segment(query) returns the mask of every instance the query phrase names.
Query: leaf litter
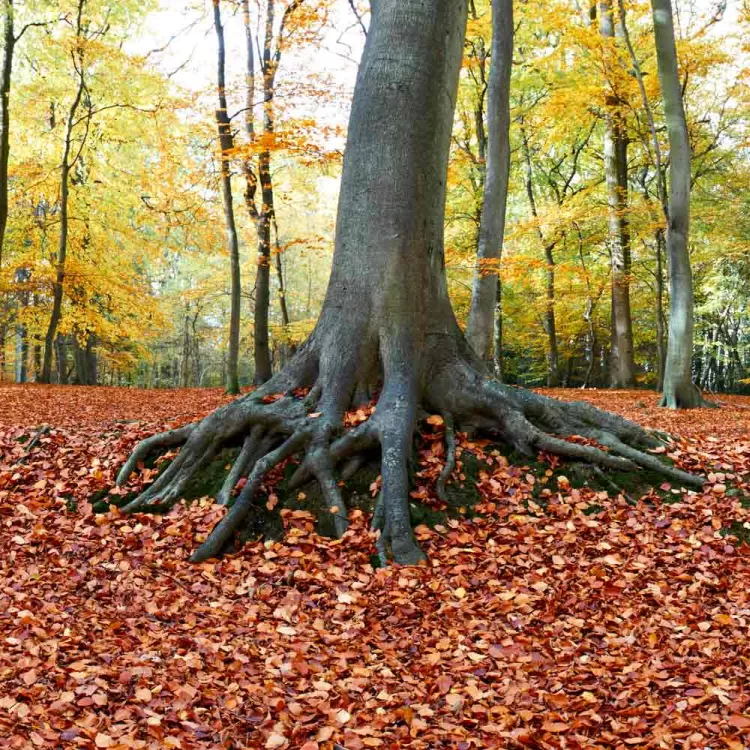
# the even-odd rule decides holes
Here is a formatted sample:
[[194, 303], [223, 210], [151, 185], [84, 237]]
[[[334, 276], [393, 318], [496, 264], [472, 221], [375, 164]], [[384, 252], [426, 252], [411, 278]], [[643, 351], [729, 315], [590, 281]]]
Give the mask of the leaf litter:
[[[564, 474], [545, 484], [543, 508], [537, 490], [547, 479], [532, 467], [510, 464], [484, 441], [459, 434], [459, 463], [450, 484], [474, 482], [480, 497], [463, 517], [415, 530], [429, 560], [421, 568], [372, 568], [374, 541], [364, 514], [356, 510], [344, 540], [320, 538], [309, 513], [284, 510], [285, 540], [247, 544], [238, 555], [195, 566], [186, 557], [225, 512], [206, 498], [161, 515], [94, 514], [87, 498], [110, 484], [133, 444], [149, 434], [195, 419], [228, 400], [219, 390], [133, 391], [120, 388], [0, 387], [0, 745], [10, 748], [300, 748], [304, 750], [426, 748], [747, 748], [750, 742], [750, 548], [740, 540], [750, 521], [746, 498], [750, 468], [750, 398], [724, 397], [723, 408], [677, 413], [657, 409], [655, 395], [641, 392], [554, 391], [560, 398], [581, 398], [680, 437], [665, 452], [683, 468], [708, 475], [703, 491], [691, 494], [671, 486], [636, 499], [570, 484]], [[434, 487], [446, 457], [439, 418], [425, 426], [414, 500], [439, 506]], [[461, 460], [469, 452], [486, 462], [476, 480], [462, 478]], [[44, 424], [51, 428], [28, 450]], [[148, 469], [136, 481], [149, 481]]]

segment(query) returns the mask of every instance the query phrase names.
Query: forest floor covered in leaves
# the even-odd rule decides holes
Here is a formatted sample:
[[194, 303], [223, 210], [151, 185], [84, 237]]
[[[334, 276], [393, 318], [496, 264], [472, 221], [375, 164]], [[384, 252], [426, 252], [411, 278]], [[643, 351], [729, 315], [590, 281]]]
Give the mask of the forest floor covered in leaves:
[[[285, 513], [285, 541], [249, 544], [236, 556], [194, 566], [186, 557], [224, 512], [206, 499], [180, 506], [165, 516], [94, 513], [88, 498], [109, 484], [137, 439], [205, 414], [227, 398], [217, 390], [145, 391], [105, 388], [0, 386], [0, 748], [287, 748], [291, 750], [384, 748], [748, 748], [750, 743], [750, 548], [737, 538], [750, 528], [750, 398], [722, 397], [723, 407], [674, 414], [656, 408], [657, 396], [651, 392], [555, 391], [560, 398], [586, 400], [681, 437], [667, 452], [685, 468], [709, 475], [704, 491], [690, 494], [665, 485], [636, 498], [573, 485], [559, 472], [507, 461], [489, 442], [461, 438], [457, 483], [469, 452], [484, 462], [475, 479], [477, 503], [439, 527], [416, 529], [429, 563], [420, 568], [372, 568], [374, 541], [363, 513], [354, 510], [352, 527], [341, 542], [317, 537], [310, 516], [298, 511]], [[425, 427], [415, 498], [431, 503], [444, 451], [438, 424]], [[43, 423], [52, 428], [28, 448]]]

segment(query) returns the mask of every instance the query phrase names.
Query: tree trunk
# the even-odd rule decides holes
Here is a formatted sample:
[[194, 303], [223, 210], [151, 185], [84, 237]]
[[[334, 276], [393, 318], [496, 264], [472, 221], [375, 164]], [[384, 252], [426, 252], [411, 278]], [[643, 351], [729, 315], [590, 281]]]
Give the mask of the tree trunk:
[[77, 337], [73, 336], [73, 353], [76, 373], [75, 382], [79, 385], [90, 386], [97, 385], [98, 381], [97, 362], [95, 347], [95, 335], [86, 331], [86, 344], [82, 346]]
[[[627, 212], [628, 208], [627, 137], [624, 119], [616, 90], [607, 93], [607, 107], [604, 143], [604, 167], [607, 189], [609, 213], [609, 244], [611, 263], [611, 386], [617, 388], [626, 388], [635, 386], [635, 371], [630, 296], [631, 253]], [[604, 0], [599, 3], [600, 32], [605, 40], [605, 64], [611, 63], [609, 59], [614, 51], [606, 46], [615, 38], [615, 28], [610, 0]]]
[[655, 237], [656, 269], [656, 322], [657, 344], [657, 390], [661, 392], [663, 390], [666, 361], [666, 348], [664, 302], [663, 250], [665, 240], [664, 231], [661, 227], [656, 230]]
[[16, 382], [22, 384], [27, 382], [28, 368], [28, 335], [26, 325], [22, 324], [17, 327], [16, 350]]
[[548, 339], [547, 360], [548, 366], [547, 387], [557, 387], [560, 382], [559, 352], [556, 331], [555, 298], [555, 262], [553, 252], [554, 244], [547, 244], [544, 249], [546, 262], [546, 301], [544, 317], [544, 326]]
[[[373, 518], [380, 558], [413, 564], [424, 558], [411, 531], [407, 467], [419, 408], [444, 417], [448, 445], [453, 444], [453, 426], [492, 429], [513, 447], [531, 456], [541, 450], [623, 471], [644, 465], [691, 486], [703, 481], [665, 465], [656, 457], [630, 446], [655, 447], [657, 440], [636, 424], [586, 405], [565, 403], [493, 382], [461, 333], [451, 307], [445, 278], [443, 235], [448, 157], [467, 13], [466, 0], [376, 0], [355, 90], [343, 167], [332, 274], [320, 318], [312, 334], [284, 368], [259, 389], [217, 410], [200, 422], [151, 437], [139, 444], [117, 477], [121, 486], [147, 454], [183, 444], [182, 450], [156, 481], [122, 510], [132, 513], [157, 501], [160, 506], [178, 501], [188, 481], [229, 442], [243, 447], [216, 500], [229, 505], [239, 478], [248, 477], [240, 494], [192, 558], [198, 562], [233, 548], [235, 534], [245, 521], [266, 473], [291, 456], [301, 457], [290, 486], [318, 480], [340, 535], [347, 527], [346, 508], [335, 468], [341, 461], [380, 447], [382, 488]], [[348, 431], [341, 424], [355, 397], [379, 387], [377, 410], [367, 421]], [[580, 435], [607, 445], [609, 452], [561, 439], [566, 435]], [[454, 457], [449, 454], [444, 477], [450, 476]]]
[[657, 62], [670, 148], [669, 173], [670, 178], [666, 240], [670, 294], [670, 309], [667, 353], [661, 405], [672, 409], [697, 407], [702, 403], [700, 392], [692, 382], [691, 369], [693, 351], [694, 315], [693, 281], [688, 245], [691, 174], [691, 155], [679, 73], [672, 13], [671, 0], [652, 0]]
[[279, 287], [279, 304], [280, 308], [282, 325], [286, 328], [291, 323], [286, 296], [286, 289], [281, 254], [282, 256], [282, 248], [280, 242], [277, 222], [274, 210], [274, 219], [273, 224], [274, 232], [275, 262], [277, 278], [277, 282]]
[[221, 179], [227, 246], [230, 258], [231, 298], [226, 380], [226, 389], [228, 393], [236, 394], [240, 391], [238, 369], [239, 357], [241, 310], [241, 277], [238, 238], [234, 213], [230, 164], [234, 147], [234, 142], [227, 107], [225, 76], [225, 47], [224, 32], [221, 17], [221, 0], [214, 0], [213, 11], [214, 28], [217, 40], [217, 86], [219, 106], [216, 112], [216, 117], [221, 153]]
[[55, 346], [56, 348], [56, 355], [58, 376], [57, 377], [59, 385], [67, 385], [68, 381], [67, 346], [67, 342], [66, 337], [58, 333]]
[[[276, 221], [271, 152], [269, 148], [263, 147], [258, 155], [258, 174], [253, 171], [249, 154], [245, 162], [246, 189], [245, 198], [248, 211], [255, 224], [258, 238], [257, 266], [255, 292], [254, 337], [255, 383], [259, 385], [271, 378], [272, 368], [269, 339], [270, 283], [272, 240], [272, 230], [276, 236], [276, 268], [279, 284], [279, 299], [283, 326], [288, 325], [289, 319], [284, 292]], [[299, 3], [291, 3], [284, 14], [274, 49], [274, 1], [268, 0], [266, 7], [264, 42], [261, 68], [263, 99], [263, 135], [271, 135], [275, 131], [273, 103], [275, 95], [275, 78], [281, 56], [282, 35], [289, 16]], [[247, 94], [245, 126], [249, 144], [255, 143], [254, 108], [255, 74], [254, 49], [249, 4], [249, 0], [243, 0], [243, 12], [246, 38], [247, 84]], [[261, 189], [261, 208], [256, 207], [255, 197], [259, 181]]]
[[497, 283], [497, 296], [494, 323], [494, 373], [496, 379], [502, 383], [504, 379], [503, 333], [502, 280], [498, 274]]
[[264, 150], [259, 156], [259, 173], [261, 185], [262, 204], [258, 226], [258, 240], [257, 269], [255, 291], [254, 338], [255, 384], [259, 385], [271, 378], [272, 370], [269, 341], [270, 272], [271, 234], [271, 216], [273, 209], [273, 191], [270, 172], [270, 153]]
[[[255, 384], [262, 384], [271, 377], [272, 372], [269, 342], [270, 271], [271, 241], [272, 222], [274, 217], [274, 196], [271, 172], [271, 157], [269, 149], [265, 148], [258, 154], [258, 171], [261, 188], [261, 204], [258, 220], [258, 247], [254, 326], [255, 350]], [[272, 134], [274, 130], [273, 99], [275, 92], [275, 75], [278, 62], [272, 57], [272, 48], [274, 35], [274, 0], [267, 0], [266, 11], [262, 74], [264, 134]]]
[[12, 79], [12, 68], [16, 39], [14, 34], [13, 13], [13, 0], [2, 0], [4, 8], [4, 45], [2, 57], [2, 69], [0, 73], [0, 218], [0, 271], [2, 267], [3, 254], [9, 207], [8, 196], [8, 174], [10, 127], [10, 115], [9, 110]]
[[553, 251], [557, 240], [548, 241], [545, 237], [540, 224], [533, 184], [533, 170], [530, 149], [525, 129], [522, 124], [521, 130], [523, 151], [526, 170], [525, 186], [528, 200], [532, 215], [536, 223], [536, 231], [543, 246], [546, 263], [545, 276], [546, 280], [545, 297], [545, 308], [543, 318], [543, 326], [548, 340], [546, 356], [547, 362], [547, 387], [555, 387], [559, 385], [560, 379], [559, 357], [556, 330], [555, 303], [555, 263]]
[[53, 305], [45, 340], [44, 356], [40, 381], [45, 384], [51, 382], [54, 347], [57, 330], [61, 317], [64, 292], [65, 270], [68, 245], [69, 217], [69, 200], [72, 138], [77, 114], [86, 86], [85, 81], [84, 52], [81, 43], [84, 31], [82, 16], [85, 0], [79, 0], [76, 25], [77, 45], [74, 54], [77, 58], [76, 70], [78, 79], [76, 93], [67, 115], [60, 179], [60, 228], [56, 261], [55, 279], [53, 283]]
[[492, 0], [492, 49], [488, 88], [488, 104], [487, 153], [483, 204], [480, 224], [476, 271], [474, 277], [468, 324], [466, 333], [467, 339], [481, 359], [493, 366], [493, 328], [498, 312], [498, 263], [501, 256], [505, 222], [510, 162], [510, 88], [513, 50], [513, 0]]
[[183, 336], [180, 371], [180, 387], [187, 388], [189, 384], [190, 363], [191, 343], [189, 328], [189, 315], [185, 312], [183, 326]]

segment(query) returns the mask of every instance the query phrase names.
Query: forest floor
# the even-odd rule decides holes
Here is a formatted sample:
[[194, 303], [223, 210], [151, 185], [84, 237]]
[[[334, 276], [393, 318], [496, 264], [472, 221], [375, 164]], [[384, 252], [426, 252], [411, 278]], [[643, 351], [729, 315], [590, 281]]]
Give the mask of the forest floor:
[[[416, 530], [429, 562], [418, 568], [373, 569], [374, 539], [360, 510], [341, 542], [318, 537], [308, 513], [285, 511], [285, 541], [250, 543], [238, 555], [194, 566], [185, 558], [224, 512], [204, 498], [163, 515], [121, 516], [118, 511], [94, 513], [88, 498], [108, 485], [134, 443], [147, 434], [200, 416], [228, 399], [219, 391], [0, 386], [0, 748], [286, 748], [290, 750], [390, 748], [749, 748], [750, 740], [750, 549], [739, 537], [750, 538], [750, 398], [722, 397], [723, 408], [674, 414], [656, 408], [657, 396], [651, 392], [553, 391], [559, 398], [585, 399], [681, 437], [667, 452], [684, 467], [709, 474], [703, 492], [687, 493], [665, 484], [637, 497], [572, 485], [554, 462], [510, 463], [488, 442], [461, 438], [457, 482], [473, 486], [475, 502], [461, 517]], [[434, 504], [434, 483], [445, 454], [438, 420], [425, 427], [414, 499]], [[471, 452], [483, 462], [477, 477], [460, 476]], [[28, 450], [42, 423], [51, 428]]]

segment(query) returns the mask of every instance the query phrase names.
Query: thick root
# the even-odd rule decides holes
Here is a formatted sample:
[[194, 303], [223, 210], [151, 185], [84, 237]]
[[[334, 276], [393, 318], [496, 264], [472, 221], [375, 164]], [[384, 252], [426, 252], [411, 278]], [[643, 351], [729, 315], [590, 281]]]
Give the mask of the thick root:
[[116, 481], [117, 486], [124, 485], [140, 463], [156, 450], [179, 446], [185, 443], [197, 426], [196, 424], [191, 424], [184, 427], [149, 437], [138, 444], [118, 474]]
[[377, 426], [382, 452], [382, 485], [380, 502], [382, 506], [380, 532], [377, 547], [381, 564], [385, 565], [389, 558], [400, 564], [415, 565], [425, 559], [425, 555], [415, 540], [410, 519], [409, 500], [408, 458], [411, 451], [415, 414], [415, 402], [403, 393], [392, 396], [385, 391], [381, 400], [384, 408], [379, 408], [374, 420]]

